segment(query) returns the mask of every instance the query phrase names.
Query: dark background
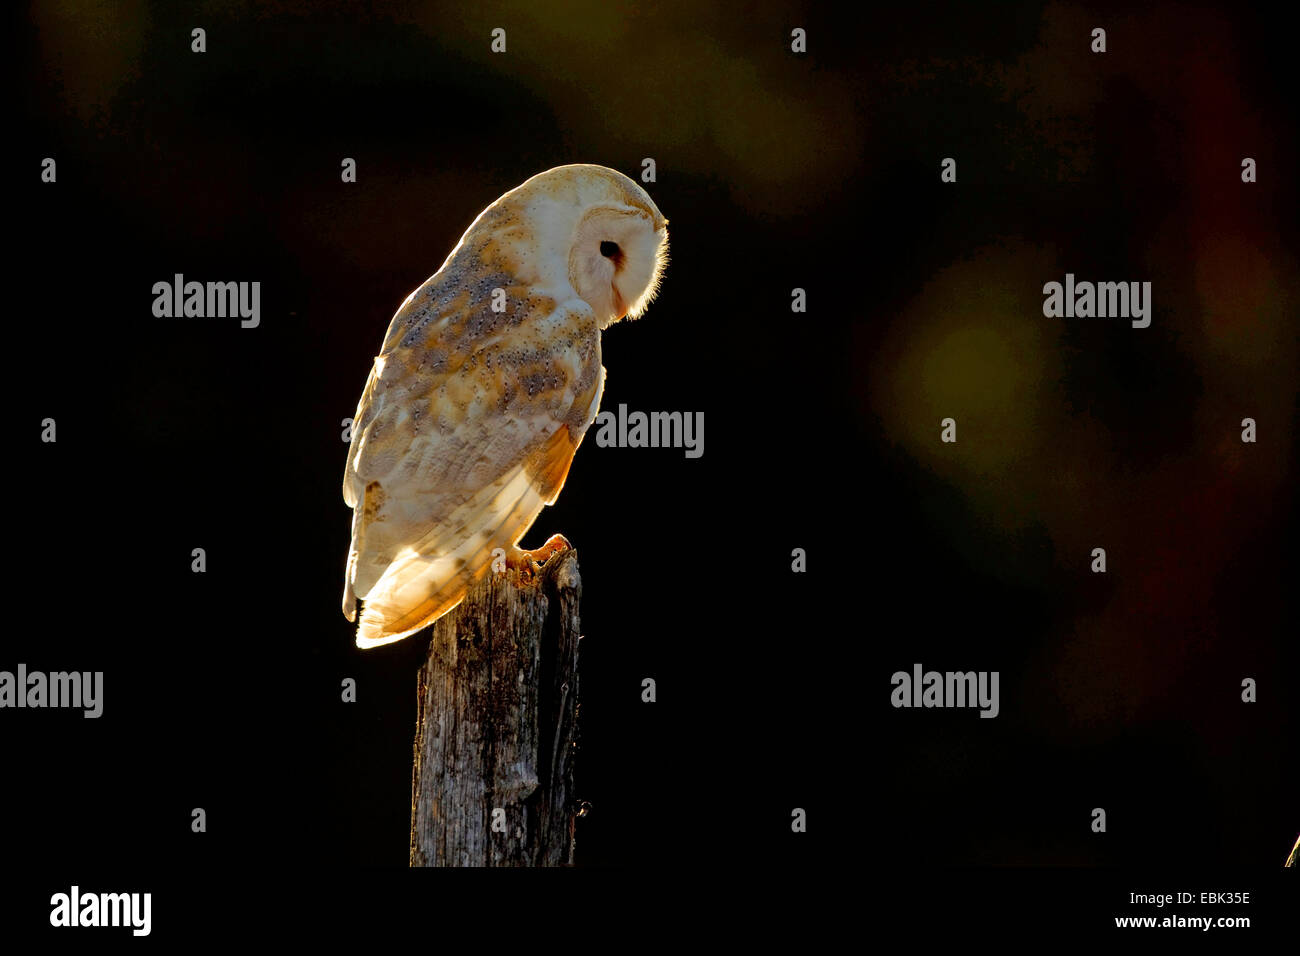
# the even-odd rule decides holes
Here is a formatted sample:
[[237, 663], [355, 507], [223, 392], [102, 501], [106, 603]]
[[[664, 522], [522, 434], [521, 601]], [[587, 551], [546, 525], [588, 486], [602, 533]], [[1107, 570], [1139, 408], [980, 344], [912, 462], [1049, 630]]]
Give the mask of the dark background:
[[[32, 4], [16, 22], [10, 176], [11, 621], [0, 648], [0, 669], [105, 671], [105, 716], [23, 709], [0, 716], [10, 777], [2, 797], [11, 860], [69, 862], [110, 879], [115, 870], [406, 866], [415, 677], [428, 637], [360, 653], [339, 608], [350, 515], [342, 500], [342, 419], [351, 416], [392, 312], [436, 268], [483, 206], [535, 173], [566, 162], [601, 163], [638, 177], [643, 156], [657, 160], [650, 194], [671, 222], [671, 259], [660, 296], [643, 319], [604, 334], [605, 409], [704, 411], [706, 454], [582, 445], [562, 495], [524, 539], [533, 546], [560, 530], [578, 547], [584, 579], [580, 795], [594, 806], [577, 831], [580, 865], [837, 867], [966, 864], [1280, 866], [1297, 834], [1295, 657], [1296, 147], [1286, 34], [1248, 11], [1195, 5], [1035, 4], [896, 9], [580, 3], [464, 5]], [[889, 675], [919, 662], [928, 669], [1001, 671], [1001, 715], [891, 709]], [[1041, 286], [1071, 271], [1081, 280], [1152, 280], [1156, 312], [1148, 330], [1117, 320], [1043, 318]], [[261, 281], [262, 323], [153, 318], [151, 286], [179, 271], [188, 279]], [[958, 420], [958, 444], [939, 443], [939, 419]], [[1109, 53], [1088, 52], [1092, 27], [1106, 27]], [[808, 29], [808, 55], [789, 52], [793, 27]], [[790, 573], [791, 548], [808, 549], [808, 574]], [[1240, 702], [1241, 678], [1259, 681], [1259, 703]], [[58, 184], [38, 181], [43, 157], [57, 159]], [[790, 314], [793, 287], [808, 289], [808, 313]], [[1240, 182], [1243, 156], [1258, 160], [1259, 183]], [[508, 53], [489, 53], [494, 26], [507, 28]], [[58, 444], [38, 442], [44, 417], [57, 419]], [[191, 808], [207, 809], [208, 833], [190, 833]], [[958, 183], [940, 183], [939, 162], [957, 158]], [[794, 806], [808, 810], [809, 833], [790, 833]], [[1260, 423], [1256, 445], [1238, 440], [1245, 416]], [[1096, 546], [1107, 548], [1108, 574], [1088, 572]], [[358, 703], [339, 702], [343, 678], [358, 680]], [[208, 573], [190, 573], [193, 547], [207, 549]], [[206, 28], [208, 53], [189, 52], [194, 26]], [[342, 158], [357, 159], [358, 183], [340, 182]], [[639, 700], [645, 676], [657, 679], [658, 703]], [[1096, 806], [1107, 809], [1108, 833], [1088, 827]]]

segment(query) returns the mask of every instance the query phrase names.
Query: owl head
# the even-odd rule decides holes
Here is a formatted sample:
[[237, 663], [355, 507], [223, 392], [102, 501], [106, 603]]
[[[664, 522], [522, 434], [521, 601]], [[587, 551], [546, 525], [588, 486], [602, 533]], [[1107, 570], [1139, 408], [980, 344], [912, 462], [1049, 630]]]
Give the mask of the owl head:
[[613, 169], [597, 165], [579, 164], [556, 167], [531, 178], [515, 190], [543, 238], [542, 248], [567, 251], [567, 262], [553, 262], [577, 295], [591, 306], [602, 329], [625, 317], [638, 318], [655, 297], [667, 258], [667, 221], [646, 192], [634, 180]]

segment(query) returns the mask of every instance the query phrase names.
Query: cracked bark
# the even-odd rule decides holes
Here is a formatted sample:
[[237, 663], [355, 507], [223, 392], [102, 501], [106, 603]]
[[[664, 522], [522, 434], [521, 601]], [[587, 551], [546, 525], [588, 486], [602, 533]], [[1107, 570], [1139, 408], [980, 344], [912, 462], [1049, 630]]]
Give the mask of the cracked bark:
[[569, 549], [554, 555], [531, 580], [516, 569], [490, 574], [471, 589], [461, 604], [434, 624], [428, 655], [418, 675], [418, 708], [412, 780], [411, 866], [551, 866], [573, 864], [576, 805], [573, 776], [577, 741], [579, 608], [581, 586], [576, 551]]

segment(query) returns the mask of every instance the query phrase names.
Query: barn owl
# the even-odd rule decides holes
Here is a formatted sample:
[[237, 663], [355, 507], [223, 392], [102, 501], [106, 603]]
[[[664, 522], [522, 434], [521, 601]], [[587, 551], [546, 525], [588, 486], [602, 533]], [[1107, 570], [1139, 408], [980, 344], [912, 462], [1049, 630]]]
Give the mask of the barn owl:
[[[566, 165], [540, 173], [498, 198], [478, 215], [437, 272], [407, 297], [392, 319], [355, 414], [343, 486], [344, 499], [353, 511], [342, 612], [350, 622], [363, 602], [355, 643], [365, 649], [415, 634], [457, 605], [471, 585], [492, 567], [494, 552], [516, 562], [537, 559], [516, 547], [543, 507], [556, 501], [583, 435], [598, 413], [605, 375], [601, 362], [601, 331], [625, 317], [638, 318], [655, 297], [667, 257], [667, 221], [641, 186], [617, 171], [596, 165]], [[565, 544], [557, 535], [541, 551], [545, 555]]]

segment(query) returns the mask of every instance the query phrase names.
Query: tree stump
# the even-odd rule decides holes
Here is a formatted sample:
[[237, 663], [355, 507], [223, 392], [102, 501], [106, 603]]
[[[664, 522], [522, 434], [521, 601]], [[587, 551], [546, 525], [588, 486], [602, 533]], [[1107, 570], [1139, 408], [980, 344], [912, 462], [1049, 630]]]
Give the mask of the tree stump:
[[581, 586], [576, 551], [569, 548], [552, 556], [538, 572], [515, 569], [490, 573], [471, 588], [461, 605], [434, 623], [428, 656], [418, 676], [418, 710], [412, 782], [411, 866], [551, 866], [573, 864], [575, 807], [573, 772], [577, 741], [579, 609]]

